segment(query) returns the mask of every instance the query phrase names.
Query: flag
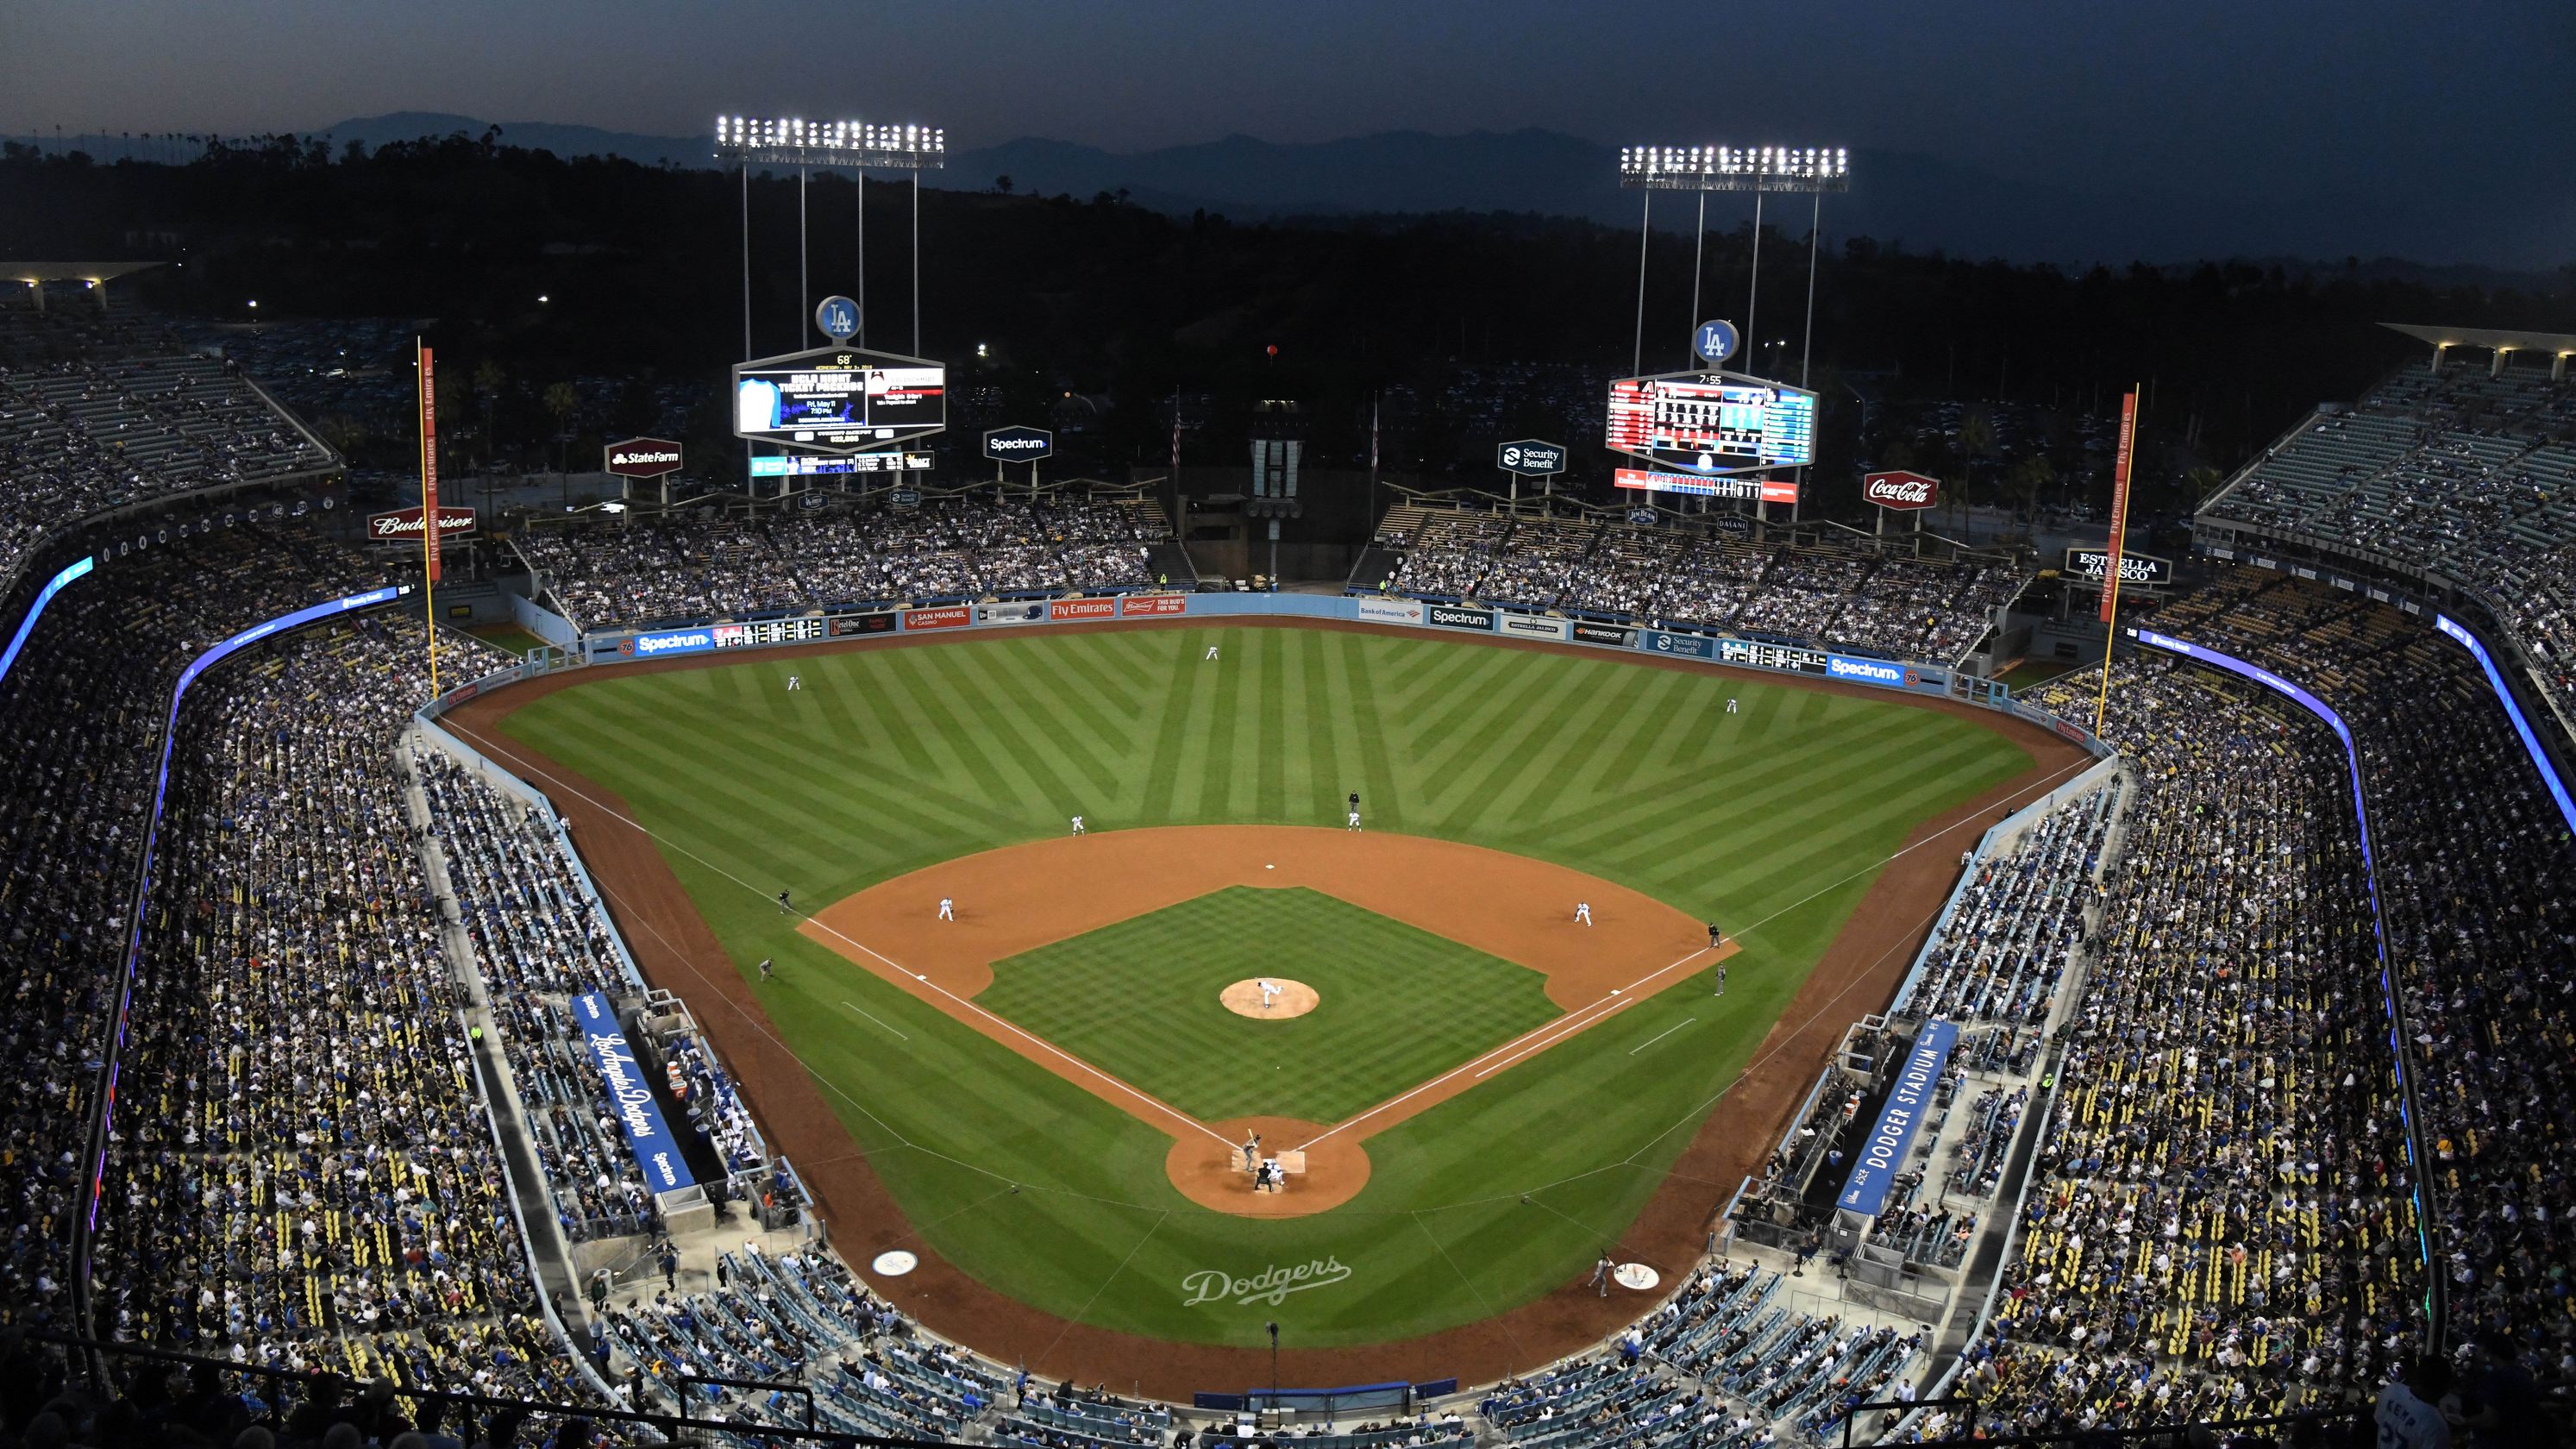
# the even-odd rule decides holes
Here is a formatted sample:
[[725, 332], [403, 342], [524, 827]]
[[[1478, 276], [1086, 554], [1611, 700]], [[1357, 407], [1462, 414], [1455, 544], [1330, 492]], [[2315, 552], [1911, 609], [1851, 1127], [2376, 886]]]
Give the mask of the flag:
[[2114, 484], [2106, 576], [2103, 583], [2099, 618], [2107, 624], [2114, 622], [2118, 587], [2122, 569], [2128, 501], [2134, 454], [2134, 437], [2139, 395], [2134, 389], [2123, 396], [2121, 422], [2114, 459]]

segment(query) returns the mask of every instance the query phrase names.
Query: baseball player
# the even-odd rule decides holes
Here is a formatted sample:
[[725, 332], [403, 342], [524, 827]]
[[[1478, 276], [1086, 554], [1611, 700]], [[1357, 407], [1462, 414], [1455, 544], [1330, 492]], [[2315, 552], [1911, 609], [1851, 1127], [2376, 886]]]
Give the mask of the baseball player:
[[758, 965], [760, 979], [765, 982], [770, 980], [772, 976], [773, 958], [764, 958]]
[[1716, 951], [1722, 947], [1724, 939], [1720, 928], [1714, 921], [1707, 924], [1707, 929], [1710, 951]]
[[1719, 997], [1724, 995], [1727, 984], [1727, 967], [1722, 964], [1716, 969], [1713, 995]]
[[1257, 1133], [1248, 1133], [1246, 1140], [1241, 1146], [1246, 1171], [1250, 1172], [1256, 1170], [1259, 1153], [1260, 1138]]
[[1738, 699], [1730, 697], [1727, 702], [1726, 707], [1726, 713], [1731, 715], [1738, 712]]
[[793, 692], [801, 690], [801, 678], [796, 675], [790, 675], [787, 680], [786, 690]]
[[1588, 927], [1593, 924], [1590, 908], [1588, 902], [1578, 902], [1575, 912], [1575, 921]]
[[790, 901], [790, 891], [782, 890], [778, 896], [778, 906], [780, 914], [789, 914], [791, 910]]
[[1080, 836], [1086, 833], [1085, 820], [1083, 815], [1077, 813], [1071, 817], [1071, 835]]
[[1599, 1257], [1589, 1286], [1595, 1286], [1598, 1290], [1597, 1296], [1606, 1298], [1608, 1285], [1615, 1265], [1609, 1252], [1605, 1249]]
[[1211, 642], [1207, 649], [1204, 657], [1205, 661], [1217, 661], [1219, 657], [1219, 646]]
[[937, 920], [954, 922], [953, 899], [942, 897], [938, 903]]
[[1361, 816], [1359, 810], [1353, 809], [1347, 814], [1347, 830], [1352, 831], [1361, 831]]
[[1258, 987], [1262, 1000], [1263, 1011], [1267, 1012], [1271, 1009], [1276, 998], [1280, 993], [1277, 985], [1266, 979], [1258, 981]]

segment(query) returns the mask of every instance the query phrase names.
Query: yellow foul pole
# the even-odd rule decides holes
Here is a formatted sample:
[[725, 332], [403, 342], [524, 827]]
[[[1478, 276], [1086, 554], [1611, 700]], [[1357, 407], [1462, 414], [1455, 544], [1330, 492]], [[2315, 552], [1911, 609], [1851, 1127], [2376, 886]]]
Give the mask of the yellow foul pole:
[[2114, 488], [2106, 571], [2100, 616], [2107, 630], [2094, 733], [2098, 737], [2104, 728], [2116, 633], [2116, 612], [2123, 563], [2126, 519], [2134, 457], [2134, 442], [2140, 395], [2134, 386], [2123, 398], [2121, 423], [2114, 460]]
[[424, 584], [424, 616], [427, 624], [429, 681], [432, 698], [438, 694], [435, 587], [440, 571], [440, 533], [436, 449], [433, 353], [417, 336], [415, 340], [421, 446], [421, 495]]

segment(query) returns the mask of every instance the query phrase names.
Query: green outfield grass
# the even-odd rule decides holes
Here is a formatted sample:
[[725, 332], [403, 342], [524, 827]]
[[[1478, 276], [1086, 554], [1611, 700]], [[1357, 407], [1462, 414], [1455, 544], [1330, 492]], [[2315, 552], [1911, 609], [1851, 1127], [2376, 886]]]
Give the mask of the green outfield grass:
[[[1004, 1293], [1065, 1317], [1171, 1339], [1257, 1346], [1270, 1318], [1296, 1343], [1321, 1346], [1401, 1338], [1489, 1316], [1574, 1279], [1632, 1221], [1677, 1152], [1741, 1070], [1888, 857], [1917, 823], [2029, 768], [2024, 750], [1983, 724], [1881, 697], [1820, 693], [1746, 674], [1665, 670], [1606, 656], [1503, 649], [1416, 633], [1181, 627], [1052, 636], [984, 632], [934, 645], [764, 659], [576, 684], [508, 715], [505, 731], [623, 795], [742, 970], [773, 955], [781, 967], [760, 997], [928, 1245]], [[1093, 827], [1264, 822], [1337, 825], [1348, 792], [1363, 793], [1371, 829], [1464, 840], [1596, 873], [1726, 926], [1742, 945], [1722, 1000], [1692, 986], [1669, 990], [1371, 1139], [1369, 1185], [1345, 1207], [1309, 1217], [1258, 1222], [1195, 1207], [1164, 1176], [1167, 1136], [798, 935], [773, 904], [780, 888], [817, 906], [916, 867], [1009, 843], [1055, 836], [1078, 811]], [[1181, 1279], [1204, 1268], [1245, 1276], [1330, 1255], [1352, 1269], [1346, 1280], [1275, 1305], [1184, 1302]]]
[[[1257, 889], [1238, 885], [998, 962], [979, 1003], [1203, 1122], [1267, 1114], [1334, 1124], [1556, 1017], [1541, 974], [1309, 889]], [[1231, 982], [1265, 976], [1297, 980], [1317, 989], [1317, 1008], [1297, 1018], [1265, 1022], [1235, 1014], [1219, 998]]]

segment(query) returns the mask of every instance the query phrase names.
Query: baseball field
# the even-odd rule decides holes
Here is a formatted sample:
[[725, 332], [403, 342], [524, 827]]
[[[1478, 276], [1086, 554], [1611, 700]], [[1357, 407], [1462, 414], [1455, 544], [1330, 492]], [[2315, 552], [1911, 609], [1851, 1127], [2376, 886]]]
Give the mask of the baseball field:
[[[1856, 999], [1782, 1015], [1847, 928], [1900, 942], [1925, 922], [1853, 922], [1856, 907], [1924, 825], [2034, 775], [2032, 748], [1963, 713], [1740, 674], [1352, 628], [1198, 626], [1017, 633], [613, 672], [485, 701], [455, 726], [557, 796], [639, 955], [691, 962], [678, 982], [745, 1073], [765, 1118], [792, 1110], [758, 1079], [789, 1057], [847, 1134], [839, 1153], [796, 1150], [854, 1264], [891, 1245], [920, 1254], [921, 1272], [870, 1284], [934, 1322], [1005, 1299], [1038, 1311], [989, 1349], [1043, 1366], [1060, 1345], [1124, 1335], [1182, 1345], [1264, 1345], [1266, 1321], [1304, 1349], [1415, 1340], [1565, 1294], [1665, 1190], [1704, 1220], [1736, 1183], [1674, 1179], [1686, 1145], [1731, 1132], [1729, 1090], [1779, 1023], [1875, 1006]], [[1281, 1193], [1255, 1194], [1236, 1145], [1256, 1129], [1265, 1155], [1307, 1148]], [[659, 861], [610, 864], [642, 829]], [[1971, 829], [1915, 847], [1951, 862]], [[1740, 1135], [1776, 1131], [1776, 1105]]]

